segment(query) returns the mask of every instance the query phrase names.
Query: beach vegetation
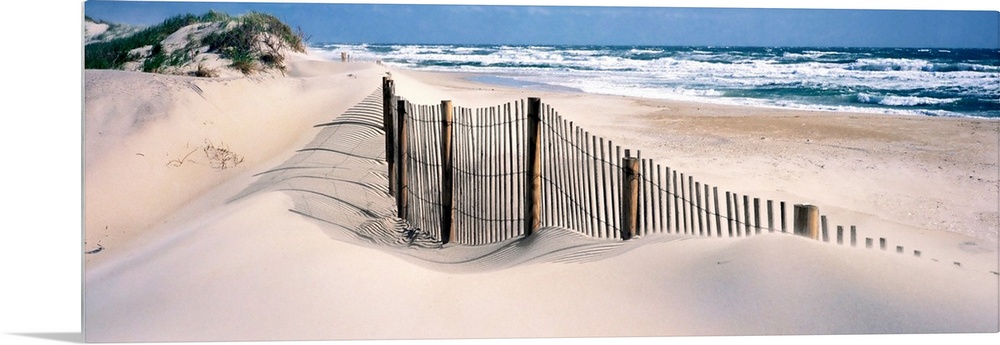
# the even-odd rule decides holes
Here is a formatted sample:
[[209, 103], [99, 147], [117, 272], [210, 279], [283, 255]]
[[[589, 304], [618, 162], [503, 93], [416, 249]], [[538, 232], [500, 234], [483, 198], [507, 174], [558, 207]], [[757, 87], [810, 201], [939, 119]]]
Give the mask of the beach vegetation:
[[196, 70], [194, 71], [193, 75], [197, 77], [210, 78], [217, 77], [220, 75], [216, 69], [206, 67], [203, 63], [199, 63]]
[[[166, 73], [180, 70], [180, 67], [189, 66], [188, 70], [194, 68], [196, 55], [209, 52], [229, 61], [229, 67], [247, 75], [268, 69], [276, 69], [284, 72], [285, 51], [305, 52], [302, 32], [293, 30], [274, 16], [264, 13], [252, 12], [236, 17], [217, 11], [210, 11], [200, 16], [188, 14], [171, 17], [160, 24], [143, 29], [129, 35], [104, 41], [90, 43], [85, 46], [84, 67], [88, 69], [126, 69], [130, 62], [137, 63], [131, 69], [154, 73]], [[179, 30], [193, 24], [202, 24], [194, 30], [199, 34], [189, 33], [185, 36], [187, 43], [164, 45], [164, 40]], [[219, 73], [205, 73], [199, 69], [189, 74], [206, 75]], [[98, 22], [86, 17], [88, 21]]]
[[288, 49], [299, 52], [304, 52], [304, 46], [301, 35], [293, 32], [291, 28], [272, 15], [256, 12], [250, 12], [238, 18], [228, 20], [227, 25], [230, 29], [218, 30], [206, 36], [201, 42], [208, 45], [210, 51], [219, 51], [223, 57], [233, 60], [231, 66], [245, 74], [249, 74], [264, 68], [276, 68], [284, 71], [284, 56], [281, 50]]
[[158, 44], [170, 35], [185, 26], [199, 22], [199, 17], [189, 14], [170, 17], [160, 24], [140, 30], [133, 34], [105, 41], [86, 44], [84, 51], [84, 67], [90, 69], [122, 69], [127, 62], [138, 60], [141, 56], [132, 52], [135, 49]]

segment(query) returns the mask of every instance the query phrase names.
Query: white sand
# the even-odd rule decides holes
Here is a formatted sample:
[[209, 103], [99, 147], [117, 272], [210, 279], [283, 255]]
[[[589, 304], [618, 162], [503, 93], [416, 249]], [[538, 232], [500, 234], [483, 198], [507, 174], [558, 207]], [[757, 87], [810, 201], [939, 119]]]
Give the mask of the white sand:
[[[417, 103], [434, 104], [445, 98], [467, 107], [492, 105], [536, 95], [581, 126], [721, 188], [777, 200], [816, 203], [835, 223], [856, 224], [864, 236], [890, 238], [890, 244], [923, 250], [923, 257], [832, 245], [785, 235], [768, 235], [743, 239], [708, 239], [655, 235], [609, 249], [578, 263], [554, 263], [553, 248], [593, 241], [548, 228], [520, 253], [543, 258], [511, 267], [482, 271], [459, 265], [430, 264], [415, 255], [362, 243], [289, 211], [293, 200], [283, 192], [260, 192], [231, 203], [224, 202], [255, 181], [254, 174], [279, 165], [316, 136], [319, 130], [311, 126], [332, 120], [375, 90], [387, 68], [375, 65], [317, 61], [298, 56], [291, 61], [288, 76], [212, 80], [112, 71], [85, 71], [84, 191], [86, 249], [104, 248], [85, 257], [84, 331], [88, 341], [258, 340], [708, 335], [998, 332], [997, 231], [997, 121], [797, 112], [508, 89], [465, 82], [453, 75], [391, 70], [399, 94]], [[224, 146], [245, 159], [238, 165], [224, 170], [213, 168], [201, 150], [207, 143]], [[179, 167], [167, 164], [195, 150]]]

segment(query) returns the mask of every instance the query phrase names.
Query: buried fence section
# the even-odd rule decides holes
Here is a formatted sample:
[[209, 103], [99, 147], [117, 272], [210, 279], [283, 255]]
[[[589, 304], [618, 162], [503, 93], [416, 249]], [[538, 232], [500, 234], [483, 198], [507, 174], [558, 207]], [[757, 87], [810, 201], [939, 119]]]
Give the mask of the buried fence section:
[[456, 129], [453, 134], [453, 146], [455, 154], [453, 180], [453, 190], [459, 203], [453, 203], [454, 210], [453, 219], [455, 226], [455, 239], [457, 243], [470, 244], [477, 244], [479, 239], [469, 230], [484, 227], [478, 210], [475, 206], [482, 201], [478, 192], [481, 188], [477, 185], [480, 181], [475, 178], [474, 173], [482, 161], [474, 150], [481, 139], [481, 135], [476, 118], [468, 109], [458, 108], [455, 112], [452, 127]]
[[519, 152], [526, 145], [516, 142], [524, 136], [521, 125], [524, 121], [517, 116], [522, 105], [518, 102], [490, 108], [472, 109], [455, 107], [455, 117], [452, 126], [455, 140], [454, 157], [455, 184], [453, 205], [455, 209], [456, 239], [459, 243], [473, 245], [496, 243], [522, 234], [524, 227], [524, 215], [525, 203], [521, 200], [526, 193], [524, 189], [526, 176], [521, 159], [524, 155]]
[[436, 239], [441, 239], [438, 212], [441, 208], [439, 188], [438, 183], [431, 183], [439, 169], [439, 155], [440, 151], [432, 149], [432, 144], [436, 143], [439, 132], [433, 130], [434, 126], [429, 124], [435, 120], [436, 114], [427, 106], [415, 105], [407, 103], [403, 121], [407, 133], [412, 135], [407, 136], [407, 141], [404, 145], [408, 147], [408, 175], [406, 176], [408, 188], [408, 204], [407, 213], [404, 218], [415, 228], [429, 234]]
[[620, 180], [617, 176], [619, 167], [611, 162], [612, 153], [610, 143], [606, 146], [603, 139], [598, 143], [597, 138], [591, 136], [571, 122], [564, 119], [550, 107], [546, 106], [542, 111], [540, 126], [540, 133], [543, 178], [542, 198], [543, 210], [543, 225], [569, 228], [590, 236], [601, 238], [613, 238], [621, 236], [618, 230], [619, 222], [607, 220], [622, 216], [615, 203], [620, 199], [620, 186], [616, 186]]
[[[390, 80], [382, 94], [392, 102], [385, 102], [385, 128], [390, 129], [386, 141], [391, 195], [396, 198], [397, 212], [412, 227], [443, 243], [478, 245], [500, 242], [521, 236], [528, 236], [541, 227], [552, 226], [567, 228], [588, 236], [605, 239], [626, 239], [660, 233], [713, 237], [744, 237], [769, 232], [786, 231], [785, 201], [779, 201], [776, 220], [774, 201], [750, 196], [728, 191], [720, 193], [719, 188], [641, 156], [641, 152], [626, 149], [579, 127], [536, 97], [486, 108], [468, 109], [444, 100], [438, 105], [415, 105], [392, 94]], [[810, 205], [794, 205], [794, 234], [829, 241], [825, 227], [820, 233], [818, 211]], [[841, 229], [837, 235], [838, 244], [843, 242]], [[852, 225], [852, 243], [856, 236]]]

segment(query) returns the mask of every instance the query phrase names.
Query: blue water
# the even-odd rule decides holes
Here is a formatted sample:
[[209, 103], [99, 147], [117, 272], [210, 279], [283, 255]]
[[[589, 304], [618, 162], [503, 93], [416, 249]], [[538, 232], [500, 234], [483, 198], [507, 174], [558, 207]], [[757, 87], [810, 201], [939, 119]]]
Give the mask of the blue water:
[[964, 49], [697, 47], [619, 46], [424, 45], [339, 44], [313, 44], [314, 50], [338, 59], [342, 50], [359, 59], [382, 60], [386, 65], [419, 70], [464, 72], [479, 74], [478, 80], [498, 84], [547, 89], [570, 89], [593, 93], [741, 105], [782, 107], [800, 109], [942, 116], [963, 116], [1000, 118], [1000, 50]]

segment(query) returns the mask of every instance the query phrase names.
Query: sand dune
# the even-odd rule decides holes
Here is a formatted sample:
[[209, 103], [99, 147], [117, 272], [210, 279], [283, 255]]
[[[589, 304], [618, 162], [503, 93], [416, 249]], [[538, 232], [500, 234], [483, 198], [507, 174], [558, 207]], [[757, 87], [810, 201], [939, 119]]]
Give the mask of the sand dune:
[[[998, 332], [998, 302], [996, 196], [997, 121], [917, 118], [754, 109], [503, 88], [466, 82], [455, 76], [389, 69], [372, 64], [326, 62], [297, 56], [290, 61], [288, 76], [212, 80], [111, 71], [85, 71], [85, 241], [103, 250], [85, 256], [84, 329], [87, 341], [273, 340], [713, 335]], [[468, 107], [493, 105], [532, 95], [540, 97], [583, 126], [720, 186], [777, 199], [814, 201], [834, 218], [855, 223], [869, 236], [884, 236], [925, 253], [922, 257], [827, 244], [781, 233], [729, 240], [658, 234], [626, 242], [588, 238], [569, 229], [545, 228], [530, 238], [482, 246], [445, 246], [403, 241], [386, 188], [383, 140], [373, 121], [380, 114], [370, 106], [382, 76], [389, 72], [397, 84], [397, 93], [416, 103], [434, 104], [446, 98]], [[220, 170], [204, 152], [210, 142], [243, 157], [241, 163]]]

